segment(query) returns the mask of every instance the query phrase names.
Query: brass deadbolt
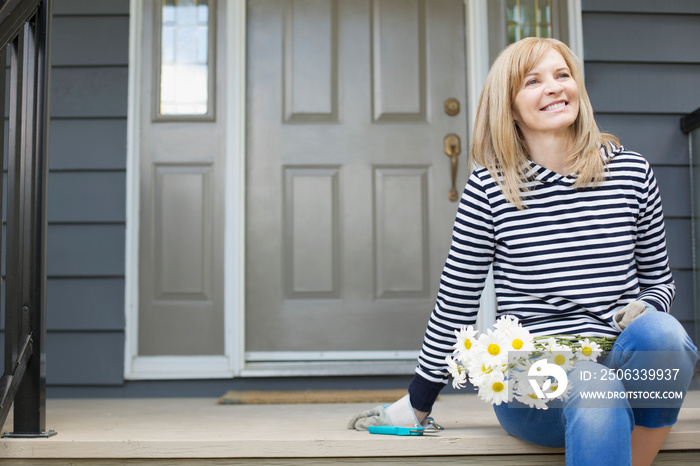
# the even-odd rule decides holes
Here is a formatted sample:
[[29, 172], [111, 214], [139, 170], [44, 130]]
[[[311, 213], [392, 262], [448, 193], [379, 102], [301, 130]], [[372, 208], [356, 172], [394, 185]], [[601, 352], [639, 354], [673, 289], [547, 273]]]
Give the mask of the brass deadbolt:
[[460, 109], [460, 105], [459, 101], [455, 98], [448, 98], [444, 103], [444, 107], [445, 113], [451, 116], [455, 116], [459, 114]]

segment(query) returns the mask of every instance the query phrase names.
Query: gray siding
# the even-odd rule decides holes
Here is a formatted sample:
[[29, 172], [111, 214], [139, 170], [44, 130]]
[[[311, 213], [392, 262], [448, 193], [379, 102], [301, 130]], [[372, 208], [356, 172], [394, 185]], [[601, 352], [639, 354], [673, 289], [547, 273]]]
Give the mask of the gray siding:
[[680, 117], [700, 107], [700, 48], [694, 46], [700, 42], [700, 2], [689, 0], [646, 1], [642, 0], [582, 0], [585, 76], [589, 94], [601, 128], [618, 136], [627, 148], [640, 152], [652, 163], [662, 195], [666, 219], [669, 256], [678, 291], [672, 312], [684, 325], [691, 335], [695, 335], [695, 316], [693, 302], [690, 207], [689, 159], [688, 138], [679, 130]]
[[52, 37], [49, 208], [47, 272], [47, 383], [48, 387], [119, 386], [123, 384], [125, 319], [124, 314], [125, 213], [126, 197], [126, 135], [129, 22], [129, 0], [55, 0]]

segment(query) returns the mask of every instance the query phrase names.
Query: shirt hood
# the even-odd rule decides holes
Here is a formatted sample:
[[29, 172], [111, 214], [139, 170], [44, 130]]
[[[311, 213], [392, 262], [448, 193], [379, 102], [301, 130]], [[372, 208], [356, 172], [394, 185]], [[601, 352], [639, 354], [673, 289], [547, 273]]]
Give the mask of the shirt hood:
[[[529, 159], [529, 168], [526, 174], [526, 179], [532, 180], [543, 184], [558, 183], [568, 185], [573, 185], [578, 178], [578, 174], [563, 175], [546, 168]], [[615, 156], [624, 151], [623, 145], [617, 145], [611, 142], [608, 142], [600, 146], [600, 154], [606, 166]]]

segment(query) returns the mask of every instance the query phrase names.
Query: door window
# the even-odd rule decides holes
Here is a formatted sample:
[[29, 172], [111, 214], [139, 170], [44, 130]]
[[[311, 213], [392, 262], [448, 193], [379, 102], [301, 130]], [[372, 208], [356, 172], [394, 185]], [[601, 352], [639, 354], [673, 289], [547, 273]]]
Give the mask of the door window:
[[156, 120], [189, 119], [213, 119], [213, 111], [214, 73], [213, 34], [215, 30], [213, 0], [159, 0], [160, 8], [156, 8], [155, 41], [155, 52], [157, 67], [155, 88], [157, 92], [154, 115]]
[[513, 43], [525, 37], [542, 37], [547, 38], [552, 37], [552, 27], [551, 0], [507, 0], [506, 5], [507, 28], [508, 44]]
[[571, 31], [569, 31], [569, 6], [567, 0], [489, 0], [488, 5], [489, 29], [489, 54], [491, 64], [495, 60], [496, 56], [508, 45], [526, 37], [536, 37], [555, 38], [563, 41], [571, 46]]

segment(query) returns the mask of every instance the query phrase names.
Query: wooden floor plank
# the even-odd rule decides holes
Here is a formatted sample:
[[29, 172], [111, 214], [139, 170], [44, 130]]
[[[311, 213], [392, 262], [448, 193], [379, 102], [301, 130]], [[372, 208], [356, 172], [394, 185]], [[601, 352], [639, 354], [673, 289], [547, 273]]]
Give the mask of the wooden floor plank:
[[[443, 395], [435, 405], [433, 415], [447, 429], [436, 435], [411, 438], [375, 435], [346, 429], [346, 424], [353, 415], [374, 406], [367, 403], [339, 404], [249, 405], [218, 405], [216, 399], [153, 399], [47, 400], [47, 427], [59, 433], [50, 439], [0, 439], [0, 462], [12, 460], [11, 465], [32, 459], [32, 464], [56, 464], [50, 460], [69, 459], [77, 465], [81, 459], [90, 459], [89, 465], [137, 464], [141, 461], [163, 460], [167, 464], [177, 464], [180, 459], [188, 459], [188, 464], [216, 464], [217, 459], [227, 459], [226, 464], [297, 464], [302, 458], [304, 464], [377, 463], [413, 464], [417, 461], [447, 462], [458, 458], [461, 464], [499, 464], [517, 454], [519, 464], [562, 464], [562, 450], [534, 446], [510, 436], [499, 426], [491, 407], [471, 395]], [[700, 450], [700, 391], [689, 392], [682, 412], [664, 447], [670, 458], [679, 461], [696, 458]], [[3, 430], [12, 430], [10, 420]]]
[[[258, 466], [298, 466], [307, 465], [311, 466], [358, 465], [382, 464], [393, 465], [455, 464], [464, 465], [509, 466], [515, 464], [526, 466], [549, 465], [564, 465], [564, 455], [495, 455], [493, 456], [463, 456], [404, 458], [329, 458], [315, 459], [311, 458], [287, 459], [265, 458], [249, 459], [196, 459], [192, 458], [182, 459], [109, 459], [105, 460], [85, 459], [70, 459], [68, 463], [63, 459], [0, 459], [0, 466], [8, 465], [17, 466], [64, 466], [68, 464], [72, 466], [231, 466], [243, 465]], [[700, 464], [700, 450], [690, 452], [661, 452], [654, 461], [653, 466], [679, 466]]]

